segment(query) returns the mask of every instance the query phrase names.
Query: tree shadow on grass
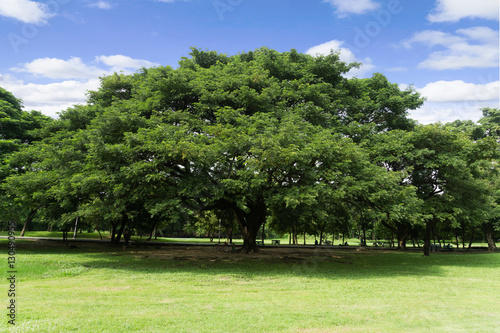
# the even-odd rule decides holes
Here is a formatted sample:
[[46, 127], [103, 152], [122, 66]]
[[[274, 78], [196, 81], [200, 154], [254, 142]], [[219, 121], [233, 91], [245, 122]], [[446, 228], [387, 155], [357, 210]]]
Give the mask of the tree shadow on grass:
[[264, 276], [288, 276], [333, 279], [361, 279], [383, 277], [414, 276], [445, 276], [444, 266], [473, 267], [498, 267], [500, 255], [476, 254], [465, 254], [437, 253], [427, 257], [414, 252], [376, 251], [365, 250], [320, 248], [313, 249], [295, 248], [267, 248], [258, 253], [250, 254], [215, 252], [211, 246], [153, 246], [123, 249], [123, 246], [114, 246], [108, 243], [69, 243], [74, 246], [67, 247], [64, 243], [47, 241], [34, 241], [18, 243], [18, 256], [25, 254], [37, 254], [54, 256], [75, 254], [75, 260], [68, 259], [68, 264], [83, 267], [87, 270], [100, 269], [108, 269], [150, 273], [190, 273], [215, 275], [226, 274], [239, 274], [251, 279]]

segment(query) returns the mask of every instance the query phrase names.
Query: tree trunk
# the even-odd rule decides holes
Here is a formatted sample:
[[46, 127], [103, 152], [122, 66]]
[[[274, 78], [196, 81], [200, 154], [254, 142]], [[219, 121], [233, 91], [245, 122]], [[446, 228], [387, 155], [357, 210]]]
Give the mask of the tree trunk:
[[475, 229], [472, 230], [472, 235], [471, 235], [468, 247], [468, 251], [470, 251], [472, 246], [473, 241], [475, 236]]
[[126, 216], [124, 216], [121, 221], [121, 224], [119, 229], [116, 235], [115, 239], [115, 243], [118, 244], [119, 244], [122, 235], [125, 229], [128, 219]]
[[265, 224], [266, 224], [264, 221], [262, 228], [262, 238], [261, 236], [262, 245], [266, 244], [264, 243], [265, 237]]
[[156, 220], [153, 224], [148, 237], [147, 240], [147, 241], [151, 241], [154, 232], [156, 227], [157, 222]]
[[[232, 226], [228, 228], [228, 233], [229, 243], [232, 244], [233, 242], [233, 228]], [[264, 245], [264, 242], [263, 243]]]
[[424, 242], [424, 256], [428, 256], [430, 255], [431, 237], [431, 223], [430, 221], [426, 221], [425, 229]]
[[76, 239], [77, 232], [78, 220], [78, 215], [75, 220], [75, 224], [74, 229], [73, 239]]
[[487, 241], [488, 245], [488, 251], [492, 252], [496, 251], [497, 247], [494, 240], [494, 228], [492, 224], [490, 223], [483, 223], [483, 230], [485, 234], [485, 237]]
[[293, 245], [298, 245], [297, 234], [297, 229], [296, 224], [293, 224], [292, 229], [292, 241]]
[[111, 223], [111, 231], [110, 229], [111, 237], [111, 242], [113, 243], [115, 242], [116, 234], [117, 224], [115, 223]]
[[406, 223], [398, 223], [396, 224], [397, 228], [396, 233], [397, 234], [398, 244], [397, 248], [398, 250], [402, 250], [406, 249], [406, 241], [409, 234], [409, 225]]
[[31, 223], [33, 218], [37, 211], [37, 209], [34, 209], [29, 212], [29, 213], [26, 220], [20, 235], [20, 237], [24, 237], [25, 233], [27, 229], [27, 225], [28, 227], [29, 223]]
[[466, 233], [464, 224], [462, 222], [461, 226], [462, 230], [462, 248], [465, 249], [465, 245]]
[[362, 229], [363, 233], [363, 237], [362, 246], [366, 246], [366, 229], [364, 225], [363, 225]]
[[244, 243], [241, 251], [246, 253], [257, 252], [259, 251], [256, 245], [256, 240], [258, 232], [261, 227], [266, 220], [267, 208], [263, 200], [262, 199], [251, 203], [249, 206], [250, 210], [248, 213], [244, 211], [237, 207], [233, 207], [232, 210], [238, 224], [242, 233]]

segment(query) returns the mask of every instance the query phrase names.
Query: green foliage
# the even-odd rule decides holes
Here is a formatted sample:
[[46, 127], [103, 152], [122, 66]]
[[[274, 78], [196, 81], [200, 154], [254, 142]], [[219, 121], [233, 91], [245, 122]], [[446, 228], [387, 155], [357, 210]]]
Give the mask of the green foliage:
[[[13, 174], [23, 173], [23, 166], [16, 159], [11, 157], [11, 154], [27, 146], [41, 137], [37, 130], [51, 123], [51, 118], [44, 116], [39, 111], [32, 111], [28, 112], [22, 110], [22, 101], [14, 97], [11, 93], [0, 87], [0, 222], [3, 225], [12, 219], [19, 219], [26, 211], [26, 207], [20, 206], [9, 197], [3, 186], [7, 177]], [[37, 182], [36, 175], [33, 183]]]
[[[170, 223], [184, 225], [195, 215], [208, 211], [224, 212], [235, 219], [245, 241], [245, 251], [255, 250], [255, 239], [262, 224], [270, 217], [274, 226], [282, 232], [291, 231], [346, 230], [354, 220], [365, 229], [383, 221], [398, 229], [398, 225], [417, 225], [433, 214], [444, 220], [461, 213], [476, 218], [483, 214], [487, 200], [480, 193], [484, 186], [481, 176], [485, 160], [492, 159], [491, 145], [486, 139], [474, 143], [456, 132], [437, 126], [418, 126], [408, 117], [408, 111], [419, 107], [424, 101], [412, 87], [402, 91], [379, 73], [365, 79], [347, 79], [345, 73], [359, 65], [340, 62], [338, 54], [314, 57], [294, 51], [283, 52], [262, 48], [232, 56], [196, 49], [174, 69], [170, 67], [145, 68], [131, 75], [118, 74], [102, 77], [100, 89], [88, 93], [88, 103], [62, 112], [59, 119], [36, 131], [40, 141], [10, 157], [17, 169], [8, 179], [4, 187], [15, 200], [52, 218], [56, 226], [67, 228], [78, 217], [101, 229], [110, 227], [113, 240], [118, 241], [126, 228], [147, 232]], [[19, 102], [8, 96], [6, 115], [20, 106]], [[473, 201], [465, 201], [467, 190], [478, 194]]]

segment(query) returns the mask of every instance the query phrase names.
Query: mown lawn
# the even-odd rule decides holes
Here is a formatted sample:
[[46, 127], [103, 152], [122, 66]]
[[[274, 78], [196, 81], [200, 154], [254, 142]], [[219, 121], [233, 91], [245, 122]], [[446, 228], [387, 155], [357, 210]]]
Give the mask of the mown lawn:
[[[17, 241], [17, 275], [16, 290], [17, 314], [15, 328], [10, 327], [4, 314], [0, 329], [15, 332], [336, 332], [495, 332], [500, 325], [500, 253], [438, 253], [426, 258], [419, 253], [400, 252], [324, 250], [320, 253], [311, 251], [309, 258], [295, 257], [293, 253], [279, 256], [213, 253], [209, 247], [206, 254], [197, 256], [180, 255], [169, 247], [159, 250], [133, 249], [126, 250], [105, 246], [78, 244], [78, 248], [70, 248], [60, 245], [34, 246], [29, 242]], [[4, 310], [6, 314], [8, 281], [4, 280]], [[6, 240], [1, 241], [6, 249]]]

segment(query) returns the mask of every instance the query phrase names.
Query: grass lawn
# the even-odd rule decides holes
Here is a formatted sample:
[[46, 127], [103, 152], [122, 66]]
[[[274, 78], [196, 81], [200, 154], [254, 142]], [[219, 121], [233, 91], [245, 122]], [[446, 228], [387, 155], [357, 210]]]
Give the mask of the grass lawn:
[[[419, 253], [320, 249], [316, 250], [284, 250], [266, 249], [257, 254], [214, 253], [211, 248], [192, 248], [169, 247], [158, 249], [122, 249], [100, 244], [96, 245], [78, 244], [78, 248], [69, 248], [59, 244], [21, 241], [17, 240], [16, 325], [12, 332], [267, 332], [495, 332], [500, 325], [500, 253], [435, 253], [425, 258]], [[6, 315], [8, 281], [4, 278], [4, 311]], [[6, 331], [10, 326], [4, 314], [0, 331]], [[5, 249], [7, 240], [0, 240]]]

